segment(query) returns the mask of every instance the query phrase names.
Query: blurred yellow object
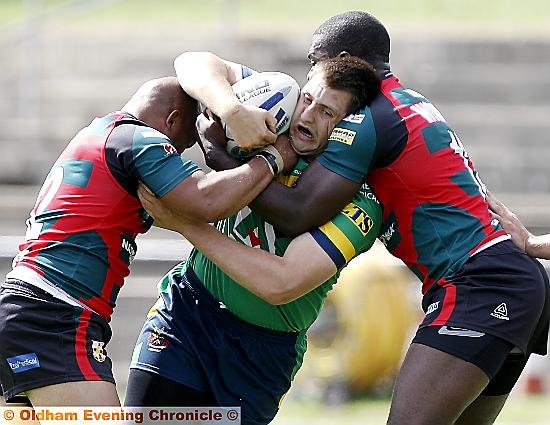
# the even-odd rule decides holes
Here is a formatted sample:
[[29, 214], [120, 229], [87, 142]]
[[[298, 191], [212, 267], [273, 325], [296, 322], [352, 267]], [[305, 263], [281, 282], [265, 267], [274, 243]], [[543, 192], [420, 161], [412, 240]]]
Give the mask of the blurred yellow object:
[[331, 382], [339, 382], [347, 391], [356, 392], [372, 389], [382, 382], [394, 378], [402, 360], [405, 346], [408, 345], [413, 327], [417, 322], [418, 317], [411, 293], [419, 288], [410, 283], [414, 278], [406, 268], [383, 249], [379, 247], [354, 259], [342, 272], [337, 284], [329, 294], [321, 314], [308, 333], [308, 348], [304, 365], [304, 378], [320, 380], [329, 386]]

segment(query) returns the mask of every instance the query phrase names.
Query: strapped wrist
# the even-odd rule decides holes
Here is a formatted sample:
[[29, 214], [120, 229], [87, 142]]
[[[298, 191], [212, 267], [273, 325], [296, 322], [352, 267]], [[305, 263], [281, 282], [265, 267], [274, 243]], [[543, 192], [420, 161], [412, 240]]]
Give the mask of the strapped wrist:
[[271, 169], [271, 170], [274, 175], [278, 174], [283, 171], [284, 167], [284, 162], [282, 157], [278, 150], [272, 145], [267, 145], [260, 149], [256, 154], [256, 156], [260, 156], [264, 158], [267, 162]]

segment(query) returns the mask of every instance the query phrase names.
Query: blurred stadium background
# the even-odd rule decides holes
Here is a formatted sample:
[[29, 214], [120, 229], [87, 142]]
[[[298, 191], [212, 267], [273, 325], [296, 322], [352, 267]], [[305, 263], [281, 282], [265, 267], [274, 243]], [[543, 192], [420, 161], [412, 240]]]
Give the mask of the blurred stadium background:
[[[303, 84], [308, 66], [305, 56], [313, 29], [328, 16], [355, 8], [372, 12], [386, 24], [392, 36], [392, 68], [404, 83], [420, 91], [435, 103], [461, 137], [487, 186], [516, 211], [533, 232], [550, 232], [550, 175], [547, 164], [550, 154], [550, 8], [546, 0], [488, 0], [481, 2], [470, 0], [365, 1], [317, 1], [171, 0], [0, 0], [0, 215], [0, 272], [7, 273], [24, 231], [24, 223], [39, 187], [52, 162], [74, 134], [96, 116], [118, 109], [141, 83], [150, 78], [173, 74], [172, 60], [184, 50], [209, 50], [257, 69], [286, 71]], [[342, 282], [328, 300], [326, 310], [310, 332], [310, 348], [303, 367], [274, 424], [316, 423], [382, 424], [386, 417], [391, 386], [406, 345], [421, 314], [418, 309], [419, 287], [400, 263], [388, 257], [381, 248], [359, 258], [342, 276]], [[131, 351], [145, 314], [155, 298], [155, 284], [160, 276], [189, 252], [189, 245], [172, 233], [154, 229], [139, 239], [139, 251], [113, 320], [114, 336], [110, 349], [121, 394], [124, 390]], [[498, 424], [550, 424], [548, 401], [550, 360], [539, 358], [528, 365], [527, 372], [499, 419]], [[203, 163], [197, 149], [188, 154]]]

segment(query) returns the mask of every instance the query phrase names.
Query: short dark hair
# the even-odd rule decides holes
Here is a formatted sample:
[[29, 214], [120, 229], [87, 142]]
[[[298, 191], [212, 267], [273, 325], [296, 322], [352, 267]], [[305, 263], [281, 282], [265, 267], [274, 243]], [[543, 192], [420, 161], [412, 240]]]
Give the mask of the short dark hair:
[[323, 72], [323, 78], [328, 87], [337, 90], [346, 91], [352, 93], [352, 100], [347, 112], [348, 114], [354, 112], [370, 103], [378, 93], [380, 86], [380, 82], [372, 65], [363, 59], [353, 56], [345, 56], [332, 58], [316, 63], [312, 69], [310, 76], [318, 72]]
[[390, 48], [390, 37], [384, 25], [375, 17], [367, 12], [359, 11], [349, 11], [334, 16], [330, 18], [323, 23], [315, 30], [314, 35], [318, 36], [324, 50], [332, 57], [336, 56], [343, 51], [347, 51], [351, 55], [359, 57], [368, 61], [375, 65], [380, 61], [389, 62]]

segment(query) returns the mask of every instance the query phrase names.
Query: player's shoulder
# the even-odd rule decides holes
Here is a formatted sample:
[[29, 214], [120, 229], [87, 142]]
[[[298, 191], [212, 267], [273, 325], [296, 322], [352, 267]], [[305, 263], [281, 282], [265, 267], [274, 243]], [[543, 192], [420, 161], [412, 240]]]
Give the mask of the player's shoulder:
[[177, 150], [168, 136], [157, 130], [151, 127], [139, 126], [135, 128], [132, 144], [132, 150], [135, 154], [138, 152], [149, 152], [151, 153], [146, 155], [153, 155], [163, 157], [171, 155], [175, 155], [179, 156]]
[[106, 149], [111, 149], [121, 154], [126, 153], [134, 157], [140, 153], [162, 151], [162, 156], [178, 153], [168, 136], [138, 120], [129, 118], [122, 121], [114, 128], [106, 144]]
[[159, 142], [163, 143], [171, 140], [165, 134], [151, 127], [145, 126], [136, 125], [134, 131], [136, 139], [141, 139], [153, 142]]

